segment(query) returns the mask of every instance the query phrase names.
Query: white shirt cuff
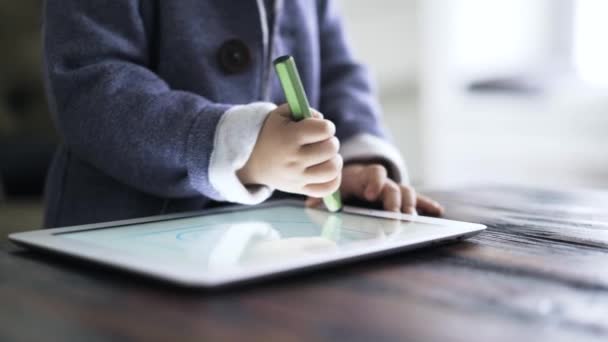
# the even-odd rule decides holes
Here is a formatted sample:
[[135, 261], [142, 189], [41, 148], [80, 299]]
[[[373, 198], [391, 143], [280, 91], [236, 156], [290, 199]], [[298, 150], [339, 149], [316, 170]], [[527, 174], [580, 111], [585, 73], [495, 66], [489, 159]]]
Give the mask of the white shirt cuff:
[[244, 166], [252, 152], [262, 127], [269, 112], [275, 109], [277, 105], [267, 102], [258, 102], [249, 104], [233, 106], [223, 114], [216, 129], [213, 150], [210, 157], [209, 180], [211, 184], [225, 201], [244, 204], [259, 204], [271, 196], [273, 190], [266, 186], [245, 186], [239, 179], [236, 172]]
[[366, 160], [381, 159], [386, 162], [389, 174], [393, 176], [394, 180], [400, 183], [405, 184], [409, 183], [409, 177], [405, 163], [398, 149], [388, 142], [383, 139], [367, 133], [354, 135], [354, 136], [341, 143], [340, 152], [345, 162], [353, 160]]

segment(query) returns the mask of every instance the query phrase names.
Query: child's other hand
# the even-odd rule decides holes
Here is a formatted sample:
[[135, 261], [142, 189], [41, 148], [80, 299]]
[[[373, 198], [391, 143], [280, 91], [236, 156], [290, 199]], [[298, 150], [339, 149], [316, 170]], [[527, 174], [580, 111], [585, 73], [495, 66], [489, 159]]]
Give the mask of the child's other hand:
[[313, 112], [313, 118], [293, 122], [289, 106], [285, 104], [270, 112], [261, 130], [248, 162], [236, 173], [243, 184], [262, 184], [285, 192], [303, 194], [312, 197], [323, 197], [337, 190], [340, 185], [343, 164], [342, 157], [338, 154], [339, 142], [335, 135], [335, 125], [326, 119], [319, 113]]
[[[425, 196], [416, 194], [415, 190], [411, 186], [398, 184], [386, 176], [387, 172], [384, 166], [377, 164], [351, 164], [343, 167], [342, 177], [343, 181], [340, 187], [341, 193], [344, 198], [356, 198], [372, 202], [380, 202], [385, 210], [413, 214], [419, 211], [424, 215], [438, 216], [442, 215], [444, 210], [438, 203]], [[318, 198], [309, 198], [306, 204], [309, 206], [317, 206], [322, 200]]]

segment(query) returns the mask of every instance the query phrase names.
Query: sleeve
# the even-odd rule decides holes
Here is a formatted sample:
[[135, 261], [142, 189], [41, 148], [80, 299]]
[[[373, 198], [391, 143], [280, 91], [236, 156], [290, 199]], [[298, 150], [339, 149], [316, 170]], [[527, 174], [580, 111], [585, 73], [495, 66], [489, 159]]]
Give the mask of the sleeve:
[[319, 110], [335, 123], [337, 128], [337, 135], [341, 142], [340, 152], [346, 162], [359, 161], [373, 161], [380, 162], [386, 166], [390, 177], [398, 182], [407, 183], [408, 179], [406, 167], [399, 151], [388, 141], [388, 137], [381, 124], [380, 107], [376, 99], [369, 74], [365, 67], [355, 61], [344, 32], [343, 25], [334, 0], [319, 0], [318, 5], [320, 34], [321, 62], [321, 98]]
[[[235, 172], [247, 162], [267, 113], [275, 107], [269, 103], [256, 103], [238, 106], [216, 103], [194, 93], [171, 89], [168, 84], [150, 69], [151, 64], [149, 46], [153, 45], [148, 39], [140, 0], [107, 1], [89, 0], [46, 0], [44, 11], [44, 55], [47, 90], [60, 134], [73, 154], [114, 178], [141, 191], [166, 198], [192, 197], [202, 194], [215, 200], [245, 203], [258, 203], [270, 196], [271, 190], [263, 186], [246, 187], [239, 182]], [[249, 125], [244, 133], [236, 135], [244, 127], [234, 118], [243, 113], [249, 114]]]

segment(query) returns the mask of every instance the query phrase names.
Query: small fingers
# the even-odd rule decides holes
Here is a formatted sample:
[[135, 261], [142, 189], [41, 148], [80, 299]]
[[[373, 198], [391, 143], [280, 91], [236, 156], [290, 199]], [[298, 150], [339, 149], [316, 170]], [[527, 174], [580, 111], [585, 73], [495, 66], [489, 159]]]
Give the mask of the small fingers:
[[326, 183], [310, 184], [305, 185], [303, 189], [303, 193], [307, 195], [307, 196], [321, 198], [331, 194], [338, 189], [340, 185], [341, 177], [339, 176], [334, 179]]
[[309, 197], [308, 197], [305, 202], [305, 206], [308, 207], [317, 207], [321, 204], [322, 200], [321, 198]]
[[444, 208], [437, 202], [427, 197], [422, 195], [418, 195], [416, 204], [418, 209], [425, 214], [432, 216], [441, 216], [444, 212]]
[[293, 124], [293, 136], [297, 144], [301, 146], [322, 141], [329, 139], [335, 135], [336, 129], [335, 125], [331, 121], [323, 119], [305, 119]]
[[339, 155], [335, 155], [334, 157], [320, 164], [315, 165], [307, 168], [304, 172], [304, 176], [307, 183], [323, 183], [328, 182], [334, 179], [339, 176], [342, 170], [343, 164], [343, 158]]
[[364, 189], [364, 192], [362, 197], [369, 201], [376, 201], [380, 195], [384, 186], [387, 181], [387, 173], [385, 168], [381, 165], [377, 164], [372, 164], [374, 165], [367, 166], [364, 171], [366, 173], [365, 177], [366, 181], [366, 185]]
[[311, 113], [313, 118], [322, 119], [324, 118], [324, 115], [321, 113], [313, 109], [311, 109]]
[[[288, 103], [284, 103], [280, 105], [273, 111], [280, 115], [291, 119], [292, 117], [292, 112], [290, 107]], [[313, 118], [318, 119], [323, 119], [324, 115], [316, 110], [312, 108], [310, 108], [311, 114]]]
[[396, 183], [389, 179], [384, 185], [381, 195], [383, 206], [385, 210], [399, 212], [401, 207], [402, 199], [401, 192], [399, 187]]
[[299, 153], [306, 166], [315, 165], [326, 161], [332, 158], [337, 155], [340, 147], [340, 143], [337, 137], [332, 137], [328, 139], [320, 142], [305, 145], [300, 147]]
[[417, 215], [416, 206], [416, 192], [413, 187], [406, 185], [400, 185], [401, 194], [402, 200], [401, 205], [401, 209], [404, 213], [408, 214]]

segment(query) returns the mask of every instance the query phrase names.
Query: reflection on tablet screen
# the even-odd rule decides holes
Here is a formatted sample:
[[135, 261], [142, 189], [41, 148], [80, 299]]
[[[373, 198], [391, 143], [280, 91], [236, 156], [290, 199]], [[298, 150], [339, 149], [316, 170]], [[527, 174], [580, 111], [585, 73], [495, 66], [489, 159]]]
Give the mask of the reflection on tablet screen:
[[291, 206], [273, 207], [239, 211], [140, 224], [129, 226], [80, 231], [59, 234], [63, 237], [149, 258], [180, 263], [188, 263], [199, 267], [218, 270], [259, 265], [283, 261], [287, 262], [314, 254], [324, 254], [389, 242], [397, 240], [405, 241], [435, 233], [439, 234], [450, 228], [439, 225], [363, 216], [345, 213], [332, 214], [324, 211]]

